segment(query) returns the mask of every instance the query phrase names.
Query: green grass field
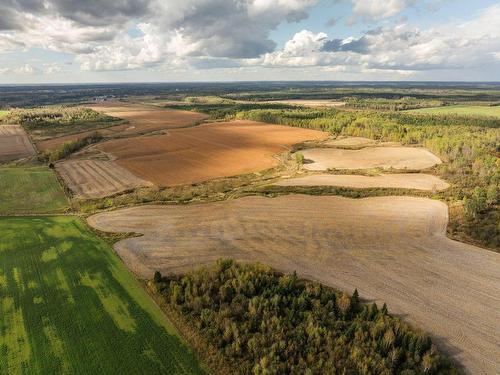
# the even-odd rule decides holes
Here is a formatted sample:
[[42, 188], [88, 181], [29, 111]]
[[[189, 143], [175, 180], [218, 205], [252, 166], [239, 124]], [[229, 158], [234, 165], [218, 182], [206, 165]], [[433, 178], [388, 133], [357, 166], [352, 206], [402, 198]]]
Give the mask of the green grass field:
[[500, 117], [500, 106], [480, 106], [455, 105], [451, 106], [445, 106], [441, 107], [425, 108], [407, 111], [406, 112], [416, 113], [431, 114], [452, 114], [474, 116], [487, 116]]
[[163, 314], [107, 244], [93, 234], [79, 218], [68, 217], [0, 217], [0, 374], [198, 374], [202, 372], [197, 360], [172, 329]]
[[11, 168], [0, 168], [0, 214], [44, 213], [49, 213], [60, 212], [67, 208], [68, 202], [66, 197], [53, 171], [46, 167], [13, 167]]
[[8, 111], [2, 110], [0, 110], [0, 118], [6, 115], [7, 115]]

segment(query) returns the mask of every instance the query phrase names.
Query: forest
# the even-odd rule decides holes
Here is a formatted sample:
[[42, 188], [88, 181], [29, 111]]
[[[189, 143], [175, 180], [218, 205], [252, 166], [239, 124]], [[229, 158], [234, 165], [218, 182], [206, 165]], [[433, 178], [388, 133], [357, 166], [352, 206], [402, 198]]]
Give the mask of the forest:
[[241, 374], [360, 374], [457, 374], [456, 370], [447, 358], [439, 353], [428, 336], [391, 315], [385, 304], [380, 309], [376, 303], [366, 304], [361, 302], [356, 289], [352, 295], [329, 288], [318, 283], [299, 279], [296, 274], [281, 274], [262, 264], [243, 264], [230, 260], [220, 259], [216, 264], [198, 269], [181, 276], [163, 277], [158, 271], [149, 285], [152, 290], [177, 312], [184, 325], [195, 327], [198, 335], [191, 340], [201, 341], [216, 352], [223, 362], [231, 364], [231, 368], [237, 368]]

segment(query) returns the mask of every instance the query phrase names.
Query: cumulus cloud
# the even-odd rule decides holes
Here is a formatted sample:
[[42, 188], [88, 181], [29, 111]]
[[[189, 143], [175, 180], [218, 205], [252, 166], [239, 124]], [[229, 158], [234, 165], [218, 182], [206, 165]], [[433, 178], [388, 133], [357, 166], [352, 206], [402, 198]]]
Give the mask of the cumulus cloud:
[[375, 21], [394, 16], [399, 13], [407, 7], [414, 4], [416, 0], [351, 0], [353, 4], [353, 15], [350, 22], [354, 22], [358, 17], [366, 21]]
[[17, 67], [11, 68], [0, 68], [0, 74], [6, 74], [25, 75], [32, 75], [40, 72], [40, 70], [32, 65], [30, 64], [24, 64], [22, 65]]
[[325, 33], [315, 33], [305, 30], [298, 33], [279, 51], [265, 54], [262, 58], [250, 61], [251, 64], [271, 66], [357, 66], [367, 70], [417, 71], [435, 69], [454, 69], [480, 66], [498, 61], [498, 56], [495, 52], [500, 50], [500, 4], [485, 10], [472, 21], [446, 25], [426, 30], [421, 30], [404, 24], [390, 27], [380, 27], [367, 32], [359, 38], [329, 39]]
[[[407, 8], [413, 6], [421, 8], [444, 0], [350, 0], [353, 5], [353, 19], [372, 23], [368, 32], [346, 38], [329, 37], [326, 33], [303, 30], [296, 33], [279, 51], [270, 33], [284, 22], [296, 22], [304, 19], [318, 0], [96, 0], [89, 1], [71, 0], [1, 0], [0, 5], [0, 53], [38, 48], [72, 54], [82, 70], [97, 71], [147, 69], [245, 69], [252, 71], [259, 67], [317, 67], [321, 70], [335, 72], [366, 72], [376, 74], [383, 71], [401, 75], [431, 69], [452, 69], [498, 63], [500, 59], [500, 5], [491, 6], [467, 22], [457, 22], [423, 30], [407, 25], [400, 15]], [[60, 66], [43, 66], [38, 71], [53, 74], [60, 72]], [[8, 70], [13, 73], [26, 74], [30, 70], [19, 68]], [[332, 13], [328, 27], [339, 20]], [[381, 20], [391, 18], [392, 26]]]
[[[257, 57], [264, 53], [273, 51], [277, 44], [268, 36], [281, 22], [295, 22], [305, 18], [310, 7], [316, 4], [318, 0], [123, 0], [117, 1], [97, 0], [91, 1], [69, 0], [3, 0], [0, 11], [4, 11], [0, 25], [0, 52], [21, 46], [25, 48], [36, 47], [57, 51], [77, 54], [83, 69], [94, 70], [135, 69], [169, 61], [176, 61], [175, 57], [184, 56], [205, 58], [234, 59]], [[135, 27], [134, 22], [138, 22], [143, 35], [135, 39], [128, 34], [128, 29]]]

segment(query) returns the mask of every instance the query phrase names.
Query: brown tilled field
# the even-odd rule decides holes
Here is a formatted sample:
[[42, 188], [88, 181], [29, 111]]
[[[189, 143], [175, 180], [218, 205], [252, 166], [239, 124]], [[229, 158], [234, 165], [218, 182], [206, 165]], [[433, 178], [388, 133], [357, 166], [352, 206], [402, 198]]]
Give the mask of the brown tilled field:
[[135, 176], [130, 172], [111, 161], [87, 160], [70, 160], [56, 164], [56, 169], [67, 185], [78, 198], [100, 198], [111, 195], [130, 189], [136, 188], [142, 186], [147, 186], [151, 184]]
[[350, 175], [334, 175], [330, 174], [312, 175], [278, 181], [273, 185], [284, 186], [334, 186], [356, 188], [396, 188], [413, 189], [431, 191], [437, 191], [447, 189], [450, 185], [438, 177], [432, 175], [420, 173], [401, 173], [399, 174], [385, 174], [374, 176]]
[[126, 239], [117, 243], [114, 247], [130, 269], [141, 277], [151, 278], [155, 270], [165, 273], [182, 272], [195, 266], [212, 262], [221, 257], [233, 257], [240, 260], [264, 262], [277, 269], [290, 272], [296, 270], [301, 276], [352, 292], [357, 287], [361, 296], [379, 303], [387, 302], [392, 312], [430, 332], [440, 347], [466, 368], [471, 374], [500, 374], [500, 254], [450, 240], [444, 235], [448, 217], [446, 204], [435, 200], [407, 197], [379, 197], [354, 200], [340, 197], [321, 197], [293, 195], [275, 198], [249, 197], [229, 201], [181, 206], [143, 206], [98, 214], [89, 218], [90, 225], [104, 231], [145, 233], [143, 237]]
[[0, 163], [18, 160], [31, 157], [35, 154], [35, 150], [23, 128], [19, 125], [0, 125]]
[[139, 137], [115, 140], [99, 144], [97, 148], [116, 157], [116, 162], [136, 175], [159, 186], [169, 186], [199, 182], [216, 178], [258, 171], [278, 165], [278, 160], [272, 156], [286, 150], [290, 145], [308, 140], [315, 140], [327, 138], [328, 134], [320, 131], [265, 124], [251, 121], [233, 121], [229, 122], [213, 123], [190, 128], [169, 130], [168, 134], [159, 136]]
[[87, 107], [94, 110], [102, 112], [108, 115], [128, 120], [129, 124], [115, 126], [107, 128], [79, 133], [38, 142], [37, 147], [40, 151], [44, 151], [56, 148], [66, 142], [78, 140], [96, 132], [106, 137], [125, 137], [171, 129], [187, 127], [195, 125], [204, 120], [208, 116], [198, 113], [189, 111], [160, 109], [138, 105], [109, 103], [111, 104], [93, 105]]
[[424, 148], [410, 147], [367, 147], [357, 150], [352, 150], [333, 148], [317, 148], [305, 149], [300, 151], [304, 156], [305, 159], [304, 168], [317, 171], [329, 169], [354, 169], [387, 168], [417, 170], [429, 168], [442, 162], [439, 158]]

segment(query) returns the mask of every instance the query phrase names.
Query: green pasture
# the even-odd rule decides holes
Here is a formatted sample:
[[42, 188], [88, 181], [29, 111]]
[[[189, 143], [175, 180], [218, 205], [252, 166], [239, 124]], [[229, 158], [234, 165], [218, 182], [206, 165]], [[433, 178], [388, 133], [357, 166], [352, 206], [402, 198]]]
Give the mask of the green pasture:
[[46, 167], [8, 167], [6, 168], [0, 168], [0, 214], [44, 213], [49, 213], [60, 212], [66, 209], [68, 205], [67, 199], [53, 171]]
[[179, 339], [162, 313], [106, 243], [94, 235], [79, 218], [68, 217], [0, 217], [0, 374], [198, 374], [202, 372], [198, 362], [186, 345]]
[[467, 105], [454, 105], [452, 106], [447, 106], [427, 108], [418, 109], [407, 111], [406, 112], [416, 113], [433, 114], [451, 114], [473, 116], [487, 116], [500, 117], [500, 106], [489, 106]]

